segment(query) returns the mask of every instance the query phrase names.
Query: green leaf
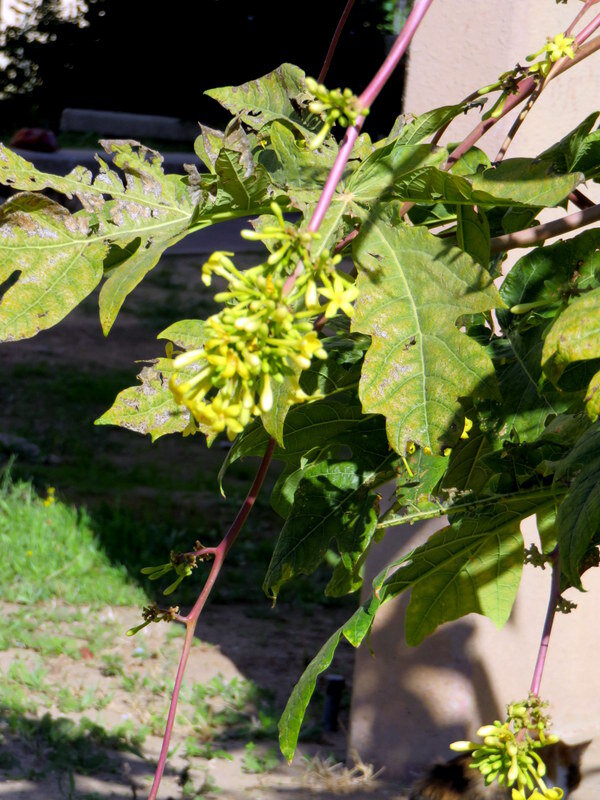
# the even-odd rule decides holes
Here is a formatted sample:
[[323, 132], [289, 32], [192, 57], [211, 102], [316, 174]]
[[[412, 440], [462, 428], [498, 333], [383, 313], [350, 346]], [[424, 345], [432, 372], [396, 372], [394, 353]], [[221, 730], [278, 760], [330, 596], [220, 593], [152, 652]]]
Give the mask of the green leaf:
[[407, 611], [405, 625], [407, 644], [415, 646], [444, 622], [456, 619], [473, 612], [487, 616], [500, 629], [508, 619], [519, 587], [523, 563], [523, 540], [518, 526], [522, 514], [499, 507], [496, 513], [474, 519], [465, 518], [433, 535], [425, 545], [412, 553], [410, 563], [401, 567], [390, 579], [386, 591], [394, 596], [412, 586], [411, 598]]
[[546, 207], [556, 206], [569, 195], [585, 178], [580, 172], [564, 175], [556, 174], [550, 165], [537, 159], [515, 158], [502, 161], [498, 166], [476, 173], [470, 178], [476, 202], [481, 203], [519, 205], [523, 206]]
[[244, 123], [254, 130], [259, 131], [273, 121], [284, 121], [309, 138], [322, 127], [322, 123], [319, 117], [308, 113], [299, 113], [297, 108], [306, 104], [312, 97], [305, 88], [305, 73], [299, 68], [291, 64], [284, 64], [272, 72], [256, 80], [250, 81], [239, 86], [229, 86], [210, 90], [204, 93], [216, 100], [234, 115], [239, 116]]
[[583, 173], [555, 174], [550, 163], [525, 158], [505, 160], [495, 167], [464, 176], [446, 172], [431, 166], [423, 167], [394, 182], [394, 196], [403, 201], [418, 202], [444, 202], [456, 204], [504, 206], [555, 206], [565, 199], [584, 178]]
[[[284, 461], [285, 468], [275, 484], [271, 499], [274, 508], [283, 518], [287, 517], [291, 509], [295, 492], [308, 464], [334, 457], [342, 446], [351, 446], [357, 454], [368, 453], [374, 442], [381, 448], [381, 421], [364, 419], [358, 402], [344, 402], [337, 400], [326, 400], [294, 406], [289, 413], [284, 430], [283, 445], [275, 448], [274, 459]], [[219, 476], [221, 480], [227, 466], [242, 457], [263, 455], [269, 439], [269, 433], [261, 426], [255, 423], [236, 439]]]
[[[278, 162], [276, 171], [269, 170], [274, 178], [282, 188], [289, 189], [291, 188], [309, 190], [320, 193], [335, 160], [337, 148], [322, 147], [316, 150], [310, 150], [304, 145], [304, 140], [298, 141], [293, 131], [281, 123], [276, 121], [270, 127], [270, 143]], [[350, 162], [344, 173], [346, 178], [356, 167], [356, 163]]]
[[580, 571], [583, 559], [592, 543], [597, 543], [600, 536], [600, 427], [597, 423], [582, 435], [571, 452], [556, 467], [555, 482], [571, 481], [569, 491], [559, 508], [557, 518], [558, 538], [562, 569], [573, 586], [581, 588]]
[[484, 268], [488, 270], [490, 259], [490, 230], [486, 215], [483, 211], [467, 205], [457, 205], [457, 236], [458, 246]]
[[440, 516], [446, 512], [440, 508], [441, 499], [435, 490], [442, 478], [448, 466], [448, 458], [444, 456], [426, 455], [420, 448], [413, 455], [406, 459], [412, 475], [405, 470], [398, 478], [396, 493], [397, 499], [392, 508], [391, 512], [387, 512], [384, 516], [386, 528], [388, 526], [387, 519], [393, 514], [396, 525], [403, 516], [418, 512], [439, 511]]
[[386, 454], [371, 472], [358, 469], [356, 463], [350, 462], [329, 463], [325, 461], [313, 464], [303, 470], [303, 476], [295, 493], [293, 505], [276, 545], [263, 585], [265, 592], [275, 599], [283, 583], [300, 574], [311, 574], [320, 564], [331, 541], [335, 539], [345, 569], [353, 578], [352, 586], [360, 585], [358, 572], [363, 561], [363, 556], [371, 542], [377, 522], [376, 504], [378, 496], [368, 491], [368, 485], [391, 461], [390, 454]]
[[[543, 315], [542, 321], [548, 317], [554, 317], [558, 308], [567, 302], [568, 297], [574, 292], [598, 286], [600, 271], [600, 231], [592, 228], [570, 239], [547, 246], [536, 248], [518, 260], [506, 277], [500, 291], [502, 297], [509, 309], [518, 305], [525, 310], [530, 304], [536, 315]], [[504, 328], [519, 324], [524, 318], [523, 314], [510, 315], [507, 311], [499, 313], [500, 321]]]
[[445, 106], [431, 110], [417, 117], [402, 127], [396, 140], [399, 144], [417, 144], [428, 138], [450, 122], [457, 116], [465, 111], [465, 104], [460, 104]]
[[270, 197], [270, 179], [266, 170], [260, 165], [249, 164], [241, 159], [239, 152], [223, 149], [219, 154], [215, 163], [215, 170], [220, 182], [220, 188], [231, 197], [236, 208], [252, 213], [257, 208], [268, 204]]
[[377, 149], [367, 158], [347, 181], [346, 192], [354, 203], [362, 207], [369, 208], [407, 176], [407, 181], [413, 175], [428, 168], [426, 165], [443, 163], [448, 153], [444, 148], [433, 148], [427, 144], [398, 144], [396, 141]]
[[204, 330], [204, 321], [195, 319], [183, 320], [176, 322], [160, 333], [157, 337], [159, 339], [166, 339], [184, 350], [192, 350], [201, 348], [205, 342], [206, 336]]
[[596, 178], [600, 169], [600, 131], [592, 129], [598, 118], [598, 112], [594, 112], [561, 140], [539, 156], [540, 160], [551, 161], [554, 169], [558, 172], [582, 171], [587, 179]]
[[548, 417], [565, 411], [573, 401], [573, 396], [556, 389], [551, 382], [545, 380], [541, 366], [541, 360], [543, 344], [542, 331], [540, 326], [526, 330], [511, 330], [502, 338], [493, 339], [490, 350], [493, 354], [502, 403], [492, 406], [492, 417], [496, 420], [499, 435], [505, 437], [515, 430], [521, 442], [533, 442], [543, 433]]
[[285, 377], [283, 383], [272, 382], [273, 403], [269, 411], [261, 413], [261, 420], [264, 427], [268, 434], [274, 438], [277, 443], [281, 446], [283, 442], [283, 438], [284, 422], [289, 411], [296, 401], [295, 398], [300, 387], [299, 380], [301, 372], [300, 368], [293, 366], [294, 373]]
[[278, 724], [280, 750], [289, 763], [293, 758], [302, 722], [307, 708], [315, 688], [318, 676], [330, 666], [342, 635], [342, 627], [330, 637], [310, 663], [293, 690]]
[[442, 482], [442, 487], [446, 492], [455, 494], [457, 492], [478, 494], [487, 484], [494, 471], [486, 462], [486, 456], [491, 453], [493, 448], [486, 434], [474, 427], [467, 439], [459, 441], [458, 445], [453, 448], [446, 473]]
[[72, 215], [62, 206], [42, 195], [22, 194], [13, 197], [0, 206], [0, 284], [18, 272], [18, 279], [4, 294], [0, 303], [0, 341], [11, 341], [30, 337], [60, 321], [87, 296], [91, 293], [101, 280], [103, 272], [102, 264], [108, 249], [107, 245], [92, 235], [88, 216], [84, 213]]
[[596, 421], [600, 413], [600, 371], [595, 374], [590, 383], [585, 397], [586, 409], [588, 415], [592, 421]]
[[574, 362], [600, 358], [600, 287], [574, 299], [556, 319], [549, 331], [544, 342], [542, 357], [543, 368], [553, 382], [557, 382], [568, 365]]
[[365, 412], [385, 414], [390, 444], [402, 455], [411, 441], [438, 452], [458, 439], [462, 429], [462, 412], [457, 398], [473, 395], [492, 397], [497, 393], [492, 363], [484, 348], [458, 330], [455, 324], [460, 315], [488, 310], [503, 304], [488, 274], [467, 255], [441, 241], [422, 228], [394, 227], [390, 222], [380, 218], [365, 224], [355, 242], [354, 254], [359, 271], [358, 284], [360, 292], [352, 325], [353, 330], [372, 335], [372, 343], [364, 362], [359, 393]]
[[[157, 263], [164, 250], [188, 234], [194, 205], [183, 176], [163, 174], [161, 155], [134, 142], [102, 141], [102, 145], [126, 180], [99, 158], [100, 172], [94, 179], [88, 170], [78, 167], [65, 177], [44, 174], [5, 147], [0, 146], [0, 182], [25, 190], [50, 188], [69, 197], [78, 197], [85, 209], [74, 215], [59, 212], [47, 205], [43, 209], [28, 206], [29, 223], [22, 214], [18, 225], [41, 232], [28, 237], [27, 244], [9, 241], [11, 237], [3, 236], [7, 262], [16, 261], [20, 265], [23, 277], [17, 283], [12, 297], [15, 303], [20, 302], [18, 283], [27, 283], [26, 274], [36, 269], [41, 251], [46, 251], [50, 264], [72, 265], [69, 279], [79, 267], [80, 253], [84, 256], [81, 266], [82, 275], [91, 272], [96, 276], [102, 267], [108, 243], [117, 247], [118, 258], [107, 256], [108, 278], [100, 293], [100, 316], [104, 331], [108, 333], [126, 296]], [[22, 312], [23, 333], [19, 327], [17, 335], [33, 335], [38, 327], [37, 319], [44, 310], [39, 303], [51, 302], [45, 293], [31, 309], [27, 291]], [[85, 282], [86, 294], [97, 285], [99, 278], [82, 282], [63, 315], [81, 300]], [[55, 309], [49, 309], [47, 327], [60, 319]]]
[[144, 367], [138, 377], [142, 384], [125, 389], [118, 394], [112, 407], [94, 422], [98, 425], [116, 425], [143, 434], [150, 434], [152, 442], [164, 435], [183, 431], [190, 422], [189, 412], [184, 407], [177, 405], [168, 386], [169, 379], [174, 371], [171, 359], [159, 359], [150, 366]]
[[358, 647], [370, 630], [372, 625], [374, 614], [370, 615], [366, 609], [359, 608], [352, 616], [345, 625], [341, 627], [330, 637], [310, 663], [295, 686], [285, 708], [279, 723], [279, 741], [282, 754], [290, 763], [294, 755], [301, 726], [305, 713], [315, 688], [318, 676], [330, 666], [338, 646], [343, 636], [353, 647]]

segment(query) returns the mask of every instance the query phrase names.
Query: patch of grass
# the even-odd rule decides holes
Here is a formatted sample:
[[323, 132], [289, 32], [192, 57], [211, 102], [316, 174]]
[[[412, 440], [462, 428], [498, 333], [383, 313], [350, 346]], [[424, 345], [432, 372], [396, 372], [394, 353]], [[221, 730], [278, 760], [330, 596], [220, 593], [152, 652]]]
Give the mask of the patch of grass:
[[252, 741], [245, 744], [245, 752], [243, 760], [243, 768], [245, 772], [256, 774], [261, 774], [269, 771], [278, 766], [279, 758], [274, 748], [270, 748], [262, 752], [257, 750], [256, 744]]
[[130, 580], [124, 567], [112, 563], [94, 533], [87, 513], [69, 506], [57, 500], [49, 493], [46, 498], [39, 497], [30, 484], [22, 482], [13, 483], [5, 472], [0, 488], [0, 582], [4, 588], [5, 595], [15, 601], [29, 604], [58, 597], [65, 603], [99, 605], [129, 605], [145, 603], [146, 598], [143, 592]]
[[236, 678], [226, 682], [220, 675], [205, 683], [196, 683], [183, 694], [184, 714], [194, 730], [198, 746], [228, 739], [243, 739], [253, 737], [272, 739], [276, 737], [278, 715], [272, 705], [272, 695], [252, 681]]

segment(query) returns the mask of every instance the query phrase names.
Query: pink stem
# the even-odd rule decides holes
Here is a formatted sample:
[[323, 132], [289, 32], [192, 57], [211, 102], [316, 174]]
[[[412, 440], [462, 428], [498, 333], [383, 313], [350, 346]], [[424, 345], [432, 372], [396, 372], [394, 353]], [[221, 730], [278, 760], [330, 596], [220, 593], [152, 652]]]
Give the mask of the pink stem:
[[[225, 557], [238, 535], [253, 506], [271, 461], [275, 445], [274, 439], [270, 438], [260, 466], [251, 488], [229, 531], [216, 549], [213, 564], [207, 580], [194, 606], [186, 618], [187, 631], [173, 692], [163, 741], [154, 779], [148, 800], [156, 800], [158, 791], [166, 763], [169, 744], [175, 719], [179, 694], [198, 618], [218, 576]], [[381, 90], [408, 46], [432, 0], [418, 0], [404, 28], [382, 66], [361, 97], [361, 105], [368, 108]], [[365, 117], [359, 117], [355, 126], [349, 128], [308, 226], [309, 231], [316, 232], [323, 220]], [[284, 286], [284, 292], [289, 291], [297, 276], [295, 271], [288, 278]]]
[[582, 210], [593, 207], [594, 205], [593, 201], [583, 194], [579, 189], [575, 189], [574, 191], [569, 194], [568, 199], [575, 205]]
[[359, 98], [360, 105], [365, 108], [369, 108], [383, 88], [408, 47], [424, 17], [434, 0], [416, 0], [412, 10], [403, 28], [379, 70]]
[[580, 33], [575, 36], [575, 43], [579, 45], [583, 44], [600, 26], [600, 14], [597, 14]]
[[[415, 34], [425, 14], [435, 0], [420, 0], [413, 8], [403, 29], [397, 38], [387, 57], [378, 71], [359, 98], [359, 106], [366, 109], [370, 107], [389, 79], [393, 71], [402, 57]], [[342, 176], [345, 167], [364, 121], [364, 116], [359, 116], [355, 125], [348, 128], [341, 147], [314, 211], [308, 226], [308, 231], [313, 232], [317, 231], [321, 224]]]
[[582, 18], [590, 7], [600, 1], [598, 0], [586, 0], [584, 7], [582, 8], [573, 21], [565, 31], [565, 36], [571, 36], [574, 29], [577, 24]]
[[552, 628], [556, 612], [557, 603], [560, 596], [560, 578], [561, 574], [560, 563], [560, 557], [558, 547], [556, 547], [550, 555], [552, 562], [552, 573], [551, 588], [545, 620], [530, 689], [531, 694], [539, 696], [541, 682], [545, 664]]
[[318, 83], [323, 83], [327, 74], [335, 51], [341, 34], [354, 4], [355, 0], [348, 0], [339, 21], [330, 44], [325, 60], [318, 78]]
[[184, 674], [192, 644], [198, 619], [219, 574], [226, 555], [235, 541], [255, 502], [267, 472], [274, 451], [275, 441], [271, 438], [251, 487], [245, 500], [228, 532], [216, 549], [214, 558], [208, 578], [195, 604], [185, 619], [187, 629], [170, 705], [166, 726], [156, 771], [148, 800], [156, 800], [158, 791], [166, 763], [169, 746], [176, 715], [178, 700]]

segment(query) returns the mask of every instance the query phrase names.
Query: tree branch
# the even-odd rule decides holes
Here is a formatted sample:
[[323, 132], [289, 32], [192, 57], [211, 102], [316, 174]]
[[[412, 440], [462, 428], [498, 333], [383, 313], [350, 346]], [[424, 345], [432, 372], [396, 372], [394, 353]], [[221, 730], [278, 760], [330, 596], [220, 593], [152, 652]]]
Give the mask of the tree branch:
[[491, 239], [491, 254], [493, 255], [513, 249], [531, 247], [553, 237], [572, 231], [600, 220], [600, 203], [551, 222], [509, 234], [502, 235]]
[[327, 75], [335, 51], [342, 32], [354, 4], [355, 0], [348, 0], [339, 21], [330, 44], [322, 67], [318, 79], [318, 83], [323, 83]]

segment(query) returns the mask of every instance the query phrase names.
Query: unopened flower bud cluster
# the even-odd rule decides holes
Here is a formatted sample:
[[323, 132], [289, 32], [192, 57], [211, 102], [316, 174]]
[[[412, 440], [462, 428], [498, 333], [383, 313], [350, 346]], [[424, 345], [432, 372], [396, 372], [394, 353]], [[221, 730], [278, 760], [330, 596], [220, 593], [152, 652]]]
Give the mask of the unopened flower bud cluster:
[[[275, 386], [286, 378], [310, 367], [313, 358], [325, 359], [327, 355], [311, 321], [318, 315], [333, 316], [340, 310], [349, 315], [358, 292], [352, 280], [335, 269], [341, 258], [323, 254], [311, 263], [310, 244], [317, 237], [286, 223], [278, 205], [272, 204], [275, 224], [258, 231], [244, 231], [245, 238], [281, 242], [264, 263], [244, 271], [238, 270], [228, 252], [214, 252], [203, 266], [203, 282], [210, 286], [214, 274], [227, 281], [227, 288], [214, 296], [225, 307], [205, 322], [205, 340], [202, 348], [182, 353], [173, 360], [176, 371], [169, 384], [177, 402], [185, 405], [210, 439], [224, 431], [231, 440], [246, 427], [252, 418], [272, 410]], [[295, 399], [299, 402], [307, 398], [298, 386]], [[292, 282], [289, 277], [295, 269], [298, 273]], [[189, 367], [195, 367], [196, 371], [190, 378]], [[184, 380], [179, 370], [187, 370]]]
[[359, 116], [366, 116], [369, 112], [368, 108], [361, 108], [358, 98], [349, 88], [329, 90], [312, 78], [307, 77], [305, 82], [308, 90], [317, 98], [309, 104], [309, 110], [315, 115], [325, 115], [325, 124], [310, 145], [310, 149], [316, 149], [322, 144], [332, 127], [336, 124], [346, 127], [355, 125]]
[[546, 774], [546, 767], [537, 750], [559, 741], [557, 736], [546, 733], [550, 720], [543, 712], [544, 705], [536, 695], [530, 695], [528, 699], [508, 706], [506, 722], [495, 721], [492, 725], [485, 725], [476, 732], [483, 742], [458, 741], [450, 745], [451, 749], [460, 752], [471, 752], [472, 760], [471, 767], [480, 771], [487, 785], [495, 781], [512, 789], [512, 800], [562, 800], [563, 789], [547, 787], [543, 779]]

